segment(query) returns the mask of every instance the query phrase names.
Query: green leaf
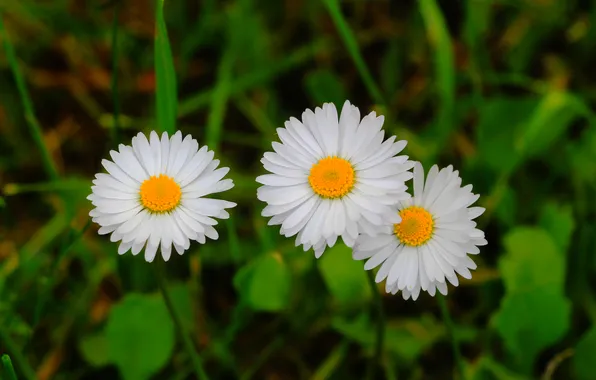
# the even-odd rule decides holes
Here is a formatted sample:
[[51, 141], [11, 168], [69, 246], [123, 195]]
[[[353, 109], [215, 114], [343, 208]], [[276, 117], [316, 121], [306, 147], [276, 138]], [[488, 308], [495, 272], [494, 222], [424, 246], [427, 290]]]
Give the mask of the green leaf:
[[500, 258], [499, 266], [507, 292], [512, 293], [529, 290], [547, 285], [562, 291], [563, 287], [566, 264], [564, 257], [549, 235], [543, 229], [524, 227], [519, 227], [505, 236], [504, 243], [507, 253]]
[[551, 284], [538, 287], [528, 291], [510, 293], [503, 299], [500, 309], [495, 316], [494, 322], [497, 330], [503, 339], [505, 345], [517, 362], [517, 366], [525, 372], [529, 372], [538, 353], [545, 348], [553, 344], [563, 337], [570, 325], [571, 304], [563, 295], [559, 288]]
[[499, 172], [506, 172], [511, 170], [519, 163], [520, 159], [519, 153], [514, 150], [514, 143], [516, 136], [516, 132], [523, 124], [527, 122], [529, 116], [540, 100], [535, 97], [497, 97], [486, 102], [479, 111], [479, 120], [477, 130], [478, 151], [479, 151], [483, 160], [491, 168]]
[[572, 234], [575, 228], [575, 222], [571, 205], [559, 205], [555, 203], [547, 203], [542, 210], [540, 218], [540, 224], [550, 235], [553, 239], [555, 243], [562, 252], [567, 252], [570, 242]]
[[161, 298], [154, 296], [133, 293], [127, 295], [119, 304], [113, 307], [110, 313], [106, 328], [106, 337], [108, 346], [110, 361], [116, 364], [125, 380], [142, 380], [147, 379], [160, 370], [168, 361], [172, 354], [175, 342], [174, 327], [166, 307]]
[[524, 124], [520, 132], [516, 147], [520, 155], [529, 156], [535, 156], [540, 154], [550, 147], [551, 144], [563, 135], [573, 120], [583, 115], [589, 116], [590, 112], [585, 104], [578, 98], [564, 92], [553, 91], [545, 95], [535, 109], [528, 123]]
[[577, 345], [575, 350], [575, 354], [572, 360], [573, 368], [578, 380], [590, 380], [594, 378], [594, 364], [596, 349], [596, 327], [592, 327], [592, 329], [585, 333]]
[[367, 281], [366, 274], [363, 268], [363, 262], [353, 260], [351, 254], [351, 249], [342, 244], [338, 244], [332, 248], [327, 250], [324, 255], [320, 258], [318, 267], [327, 287], [338, 303], [346, 305], [360, 303], [368, 300], [371, 296], [371, 291]]
[[347, 92], [343, 83], [332, 71], [321, 69], [308, 74], [305, 79], [305, 84], [306, 90], [315, 104], [321, 104], [325, 102], [331, 102], [340, 108], [346, 98], [346, 94]]
[[110, 363], [110, 358], [108, 348], [108, 342], [105, 333], [102, 332], [91, 335], [84, 336], [79, 342], [78, 348], [84, 359], [90, 364], [95, 367], [101, 367]]
[[260, 257], [238, 271], [234, 279], [234, 285], [245, 303], [255, 310], [266, 311], [276, 311], [283, 310], [288, 304], [291, 288], [291, 274], [289, 269], [279, 254], [268, 254]]
[[165, 22], [163, 8], [164, 0], [157, 0], [156, 5], [156, 29], [154, 53], [156, 80], [156, 109], [158, 124], [158, 129], [173, 134], [176, 130], [177, 94], [176, 78], [172, 54]]

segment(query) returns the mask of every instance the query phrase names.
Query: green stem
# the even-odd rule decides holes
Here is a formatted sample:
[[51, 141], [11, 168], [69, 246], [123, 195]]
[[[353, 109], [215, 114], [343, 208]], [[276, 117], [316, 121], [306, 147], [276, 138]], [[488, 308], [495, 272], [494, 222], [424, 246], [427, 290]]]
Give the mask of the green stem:
[[180, 316], [175, 308], [172, 300], [167, 288], [167, 284], [162, 262], [158, 260], [157, 267], [154, 267], [160, 290], [169, 312], [183, 340], [185, 348], [192, 360], [197, 378], [201, 380], [207, 380], [209, 379], [203, 368], [201, 358], [196, 349], [189, 335], [185, 330]]
[[[37, 378], [35, 372], [15, 344], [7, 333], [5, 328], [0, 328], [0, 343], [2, 343], [8, 352], [11, 353], [13, 359], [23, 375], [26, 380], [36, 380]], [[13, 375], [15, 380], [16, 380], [16, 376], [14, 372], [11, 361], [8, 355], [2, 355], [2, 361], [3, 365], [6, 370], [6, 372], [10, 374], [11, 370]], [[9, 377], [10, 380], [14, 379]]]
[[365, 62], [359, 49], [357, 41], [342, 13], [337, 0], [325, 0], [324, 2], [333, 21], [361, 77], [370, 95], [377, 104], [385, 105], [384, 97], [380, 89], [375, 82]]
[[375, 281], [373, 271], [366, 271], [369, 284], [370, 285], [374, 300], [373, 307], [373, 311], [376, 317], [376, 333], [374, 353], [371, 358], [368, 366], [366, 379], [374, 379], [377, 366], [377, 360], [384, 361], [382, 360], [383, 352], [383, 343], [385, 332], [385, 324], [386, 324], [381, 294]]
[[4, 42], [4, 46], [8, 62], [13, 74], [16, 84], [24, 109], [24, 115], [33, 138], [41, 154], [45, 170], [48, 176], [52, 179], [58, 178], [58, 173], [49, 151], [44, 143], [42, 129], [35, 115], [32, 102], [23, 77], [19, 67], [13, 47], [9, 40], [8, 35], [5, 31], [2, 14], [0, 12], [0, 37]]
[[17, 377], [13, 367], [9, 356], [7, 355], [3, 355], [2, 358], [2, 366], [4, 370], [5, 371], [3, 371], [8, 380], [17, 380]]
[[442, 294], [437, 294], [436, 297], [438, 301], [441, 311], [444, 322], [449, 334], [451, 341], [452, 349], [457, 366], [460, 373], [461, 379], [465, 379], [465, 366], [459, 347], [458, 340], [455, 334], [455, 330], [446, 302], [445, 298]]

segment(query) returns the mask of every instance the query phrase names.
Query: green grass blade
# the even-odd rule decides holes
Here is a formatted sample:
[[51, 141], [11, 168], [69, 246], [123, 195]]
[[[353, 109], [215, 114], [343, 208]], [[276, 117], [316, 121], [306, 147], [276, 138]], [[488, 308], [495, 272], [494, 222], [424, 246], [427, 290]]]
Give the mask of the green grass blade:
[[120, 7], [120, 3], [115, 5], [113, 18], [112, 31], [112, 38], [111, 42], [112, 46], [112, 65], [111, 86], [113, 109], [113, 125], [111, 125], [111, 137], [114, 144], [118, 141], [119, 120], [120, 108], [118, 82], [118, 61], [119, 57], [118, 42], [118, 18]]
[[164, 0], [156, 0], [156, 31], [154, 52], [156, 79], [156, 108], [158, 124], [158, 129], [172, 134], [176, 131], [177, 91], [174, 64], [166, 27], [163, 10]]
[[454, 58], [451, 40], [444, 18], [435, 0], [419, 0], [419, 7], [423, 20], [427, 30], [428, 37], [434, 51], [434, 58], [435, 78], [437, 83], [440, 101], [440, 109], [437, 118], [438, 121], [437, 130], [438, 135], [436, 139], [439, 151], [447, 140], [452, 131], [453, 124], [455, 89], [455, 79]]
[[77, 231], [71, 230], [67, 237], [65, 242], [59, 250], [57, 257], [53, 262], [50, 271], [47, 282], [42, 285], [43, 287], [40, 291], [40, 296], [36, 304], [33, 321], [33, 326], [37, 326], [42, 316], [42, 313], [51, 295], [51, 292], [59, 278], [58, 271], [67, 257], [67, 254], [70, 250], [82, 237], [87, 230], [91, 225], [91, 219], [88, 219], [86, 224], [82, 229]]
[[[255, 71], [233, 80], [229, 86], [229, 96], [234, 96], [271, 81], [278, 76], [307, 62], [315, 56], [319, 52], [326, 48], [329, 45], [324, 40], [299, 48], [288, 56], [277, 63], [270, 66]], [[208, 90], [197, 94], [181, 102], [178, 111], [178, 117], [183, 117], [193, 112], [195, 112], [209, 105], [216, 90]]]
[[4, 375], [8, 380], [17, 380], [17, 377], [15, 372], [11, 361], [9, 356], [7, 355], [2, 355], [2, 367]]
[[378, 104], [384, 105], [385, 103], [384, 97], [380, 89], [375, 82], [363, 58], [358, 46], [358, 43], [353, 33], [343, 15], [337, 0], [325, 0], [324, 2], [331, 17], [360, 75], [372, 99]]
[[9, 39], [4, 27], [2, 14], [0, 12], [0, 37], [3, 41], [7, 59], [15, 80], [16, 84], [23, 106], [27, 124], [37, 147], [41, 154], [44, 167], [47, 175], [52, 179], [58, 178], [58, 173], [54, 162], [51, 157], [50, 153], [43, 140], [43, 133], [40, 125], [35, 115], [33, 105], [26, 84], [19, 67], [14, 49]]
[[[17, 348], [16, 345], [9, 336], [6, 329], [2, 328], [0, 331], [0, 341], [11, 354], [14, 361], [18, 368], [20, 369], [21, 373], [26, 380], [36, 380], [37, 377], [34, 371], [21, 353]], [[17, 380], [17, 376], [13, 367], [11, 359], [8, 355], [4, 354], [1, 358], [2, 366], [2, 370], [1, 374], [9, 380]]]
[[210, 112], [208, 116], [206, 130], [206, 143], [210, 150], [217, 150], [221, 139], [221, 131], [223, 126], [223, 122], [228, 100], [230, 95], [234, 57], [233, 49], [228, 47], [225, 51], [218, 68], [216, 83], [211, 101]]

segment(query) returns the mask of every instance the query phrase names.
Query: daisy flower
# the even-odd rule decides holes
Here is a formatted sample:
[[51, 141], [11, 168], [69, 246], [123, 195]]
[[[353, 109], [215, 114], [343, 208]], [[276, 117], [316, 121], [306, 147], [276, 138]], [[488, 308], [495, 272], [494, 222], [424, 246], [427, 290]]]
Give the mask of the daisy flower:
[[230, 169], [226, 167], [217, 169], [220, 160], [213, 160], [214, 154], [204, 146], [199, 149], [199, 143], [188, 134], [183, 140], [179, 130], [170, 139], [165, 131], [160, 138], [154, 130], [148, 139], [142, 132], [132, 139], [132, 146], [120, 144], [118, 151], [109, 152], [113, 161], [102, 159], [102, 164], [109, 174], [97, 173], [88, 198], [95, 207], [89, 214], [94, 222], [100, 225], [99, 234], [111, 234], [110, 241], [119, 242], [118, 253], [122, 255], [130, 250], [136, 255], [145, 247], [144, 255], [147, 262], [153, 262], [159, 247], [165, 262], [171, 257], [172, 247], [181, 255], [189, 248], [191, 239], [205, 244], [206, 237], [216, 240], [219, 233], [212, 227], [218, 223], [214, 218], [229, 218], [226, 208], [234, 207], [236, 203], [204, 197], [211, 194], [224, 191], [233, 187], [232, 179], [223, 179]]
[[386, 291], [394, 294], [401, 290], [404, 299], [411, 297], [416, 300], [421, 290], [426, 291], [433, 297], [437, 288], [442, 294], [447, 295], [447, 281], [458, 287], [458, 274], [467, 279], [471, 278], [470, 269], [476, 269], [476, 264], [467, 254], [479, 254], [479, 247], [487, 244], [482, 231], [476, 228], [476, 224], [473, 220], [484, 212], [484, 207], [469, 207], [478, 200], [479, 196], [472, 193], [472, 185], [461, 187], [461, 179], [458, 173], [450, 166], [439, 171], [436, 165], [431, 168], [425, 183], [422, 165], [417, 162], [414, 167], [414, 197], [400, 202], [398, 207], [401, 223], [383, 225], [380, 234], [374, 237], [363, 234], [359, 236], [353, 250], [353, 258], [357, 260], [368, 259], [364, 266], [366, 271], [381, 265], [375, 280], [379, 282], [386, 278]]
[[393, 206], [398, 202], [409, 198], [404, 182], [412, 178], [410, 170], [414, 164], [404, 155], [396, 156], [406, 145], [406, 141], [397, 141], [395, 136], [384, 141], [383, 116], [377, 117], [373, 111], [361, 120], [359, 109], [346, 101], [339, 117], [335, 105], [327, 103], [313, 111], [307, 109], [302, 115], [302, 121], [292, 118], [276, 130], [282, 143], [272, 142], [274, 152], [266, 152], [261, 161], [269, 174], [260, 176], [255, 180], [262, 184], [257, 191], [257, 198], [267, 203], [261, 215], [271, 218], [268, 225], [281, 225], [281, 233], [287, 237], [296, 236], [296, 245], [303, 245], [305, 252], [312, 247], [317, 258], [321, 256], [327, 246], [333, 246], [339, 236], [351, 248], [360, 232], [366, 232], [372, 235], [383, 225], [401, 221]]

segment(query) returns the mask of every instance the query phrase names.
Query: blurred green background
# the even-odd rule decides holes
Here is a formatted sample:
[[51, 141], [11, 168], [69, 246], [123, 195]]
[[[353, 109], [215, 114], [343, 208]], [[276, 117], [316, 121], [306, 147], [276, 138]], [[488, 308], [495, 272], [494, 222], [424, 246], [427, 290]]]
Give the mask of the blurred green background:
[[[488, 210], [478, 220], [490, 243], [474, 258], [479, 268], [446, 297], [465, 364], [466, 379], [596, 379], [596, 119], [592, 109], [596, 99], [596, 1], [590, 0], [237, 0], [165, 0], [164, 9], [178, 87], [160, 88], [160, 106], [176, 110], [176, 127], [214, 149], [237, 186], [222, 196], [238, 203], [230, 220], [219, 223], [220, 240], [201, 246], [195, 242], [183, 257], [174, 255], [165, 268], [174, 302], [213, 379], [364, 379], [370, 362], [376, 366], [377, 379], [459, 379], [450, 339], [436, 300], [424, 292], [416, 303], [381, 292], [386, 321], [382, 356], [371, 358], [375, 343], [374, 293], [368, 285], [362, 262], [353, 262], [350, 250], [340, 243], [317, 261], [312, 252], [304, 253], [259, 215], [264, 205], [256, 200], [256, 176], [264, 173], [259, 160], [286, 119], [328, 101], [340, 106], [347, 98], [365, 114], [373, 110], [386, 116], [385, 131], [409, 142], [405, 153], [427, 166], [454, 164]], [[0, 10], [2, 19], [0, 63], [0, 351], [11, 355], [20, 379], [193, 379], [192, 365], [157, 290], [154, 269], [140, 257], [118, 256], [115, 245], [88, 224], [90, 181], [109, 151], [141, 131], [168, 129], [156, 115], [156, 81], [167, 72], [170, 55], [158, 44], [157, 76], [154, 67], [155, 6], [148, 1], [2, 0]], [[17, 66], [24, 78], [21, 89], [29, 89], [30, 104], [12, 76]]]

